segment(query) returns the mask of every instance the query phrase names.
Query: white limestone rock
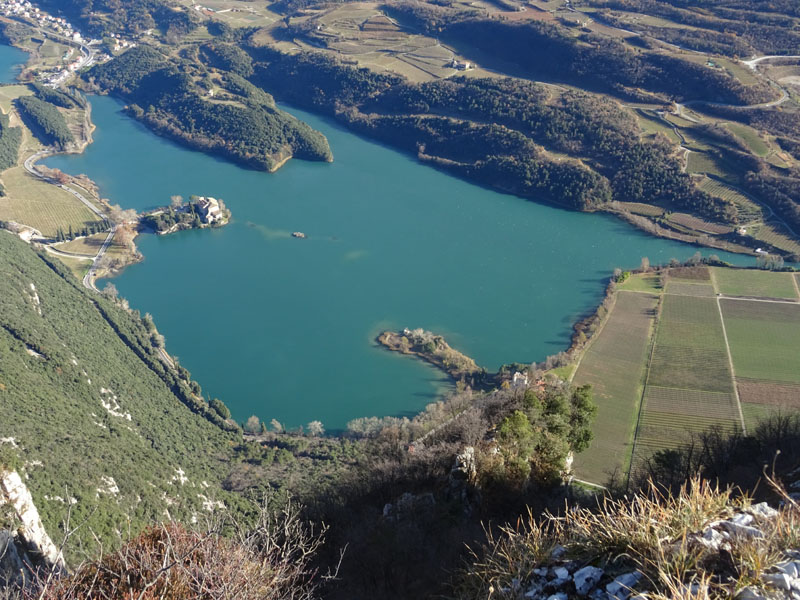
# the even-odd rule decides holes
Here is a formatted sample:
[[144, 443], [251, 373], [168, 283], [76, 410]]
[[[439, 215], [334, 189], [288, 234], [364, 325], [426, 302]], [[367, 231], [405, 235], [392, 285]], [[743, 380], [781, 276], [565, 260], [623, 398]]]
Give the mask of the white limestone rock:
[[591, 566], [587, 566], [575, 572], [574, 577], [574, 582], [577, 593], [582, 596], [588, 594], [592, 587], [597, 584], [604, 574], [603, 570], [599, 568]]

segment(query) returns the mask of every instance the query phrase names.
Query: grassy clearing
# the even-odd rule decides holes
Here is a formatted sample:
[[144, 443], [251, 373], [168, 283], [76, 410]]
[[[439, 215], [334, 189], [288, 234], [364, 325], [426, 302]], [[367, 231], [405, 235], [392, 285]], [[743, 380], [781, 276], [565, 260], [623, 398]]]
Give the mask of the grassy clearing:
[[[103, 232], [56, 245], [57, 249], [62, 251], [90, 256], [95, 256], [106, 239], [108, 234]], [[114, 240], [107, 249], [107, 253], [112, 256], [119, 255], [125, 251], [125, 247]]]
[[32, 90], [27, 85], [23, 85], [14, 85], [0, 86], [0, 106], [4, 113], [10, 113], [12, 106], [12, 102], [19, 97], [33, 95]]
[[70, 271], [77, 279], [82, 280], [88, 271], [91, 264], [90, 260], [84, 260], [64, 257], [62, 256], [57, 256], [58, 260], [68, 267]]
[[719, 293], [730, 296], [784, 299], [798, 299], [798, 293], [790, 273], [745, 269], [713, 268], [713, 277], [716, 289]]
[[800, 305], [747, 301], [743, 300], [723, 299], [719, 301], [722, 308], [732, 357], [737, 377], [780, 382], [800, 383]]
[[727, 123], [725, 126], [737, 137], [742, 140], [753, 153], [761, 157], [766, 157], [770, 152], [770, 147], [753, 128], [737, 123]]
[[645, 292], [659, 294], [662, 292], [662, 283], [660, 275], [651, 273], [640, 273], [633, 275], [623, 283], [618, 285], [617, 289], [625, 291]]
[[4, 172], [2, 177], [6, 190], [7, 196], [0, 199], [0, 220], [14, 221], [36, 228], [45, 236], [55, 236], [59, 227], [66, 231], [71, 227], [77, 232], [89, 223], [98, 221], [97, 217], [74, 196], [56, 186], [45, 183], [29, 175], [21, 165]]
[[597, 482], [605, 482], [609, 473], [617, 469], [626, 473], [630, 458], [631, 446], [641, 394], [642, 383], [649, 352], [649, 342], [658, 302], [657, 296], [637, 293], [619, 292], [616, 298], [616, 303], [603, 329], [587, 350], [573, 380], [579, 384], [591, 383], [594, 387], [594, 397], [599, 407], [593, 430], [595, 435], [590, 451], [577, 456], [575, 468], [579, 478]]
[[659, 133], [665, 135], [669, 140], [675, 144], [679, 144], [681, 140], [674, 130], [666, 124], [659, 118], [654, 116], [647, 111], [642, 109], [636, 109], [635, 112], [640, 128], [645, 136], [653, 136]]

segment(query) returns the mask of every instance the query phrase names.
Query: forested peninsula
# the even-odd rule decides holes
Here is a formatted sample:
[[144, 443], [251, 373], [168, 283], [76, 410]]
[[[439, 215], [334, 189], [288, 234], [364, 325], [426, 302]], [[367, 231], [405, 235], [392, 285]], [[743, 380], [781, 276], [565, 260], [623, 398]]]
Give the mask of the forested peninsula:
[[91, 88], [120, 97], [129, 102], [126, 111], [155, 131], [194, 148], [219, 154], [242, 165], [261, 170], [274, 171], [292, 157], [330, 162], [334, 158], [325, 137], [302, 122], [277, 108], [272, 97], [256, 89], [240, 76], [230, 72], [212, 75], [197, 61], [168, 58], [153, 47], [141, 46], [128, 51], [113, 61], [93, 68], [86, 77]]

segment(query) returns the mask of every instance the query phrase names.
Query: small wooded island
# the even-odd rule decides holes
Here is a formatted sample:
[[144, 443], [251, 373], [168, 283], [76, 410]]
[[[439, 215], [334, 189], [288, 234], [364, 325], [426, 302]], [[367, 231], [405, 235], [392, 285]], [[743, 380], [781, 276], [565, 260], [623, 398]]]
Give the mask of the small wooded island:
[[464, 380], [474, 387], [478, 387], [487, 377], [486, 370], [478, 366], [473, 359], [450, 347], [443, 337], [420, 328], [412, 330], [406, 328], [401, 332], [384, 331], [377, 338], [377, 342], [390, 350], [406, 354], [414, 355], [432, 364], [445, 372], [456, 381]]
[[229, 222], [231, 214], [222, 200], [211, 197], [202, 197], [192, 196], [189, 202], [183, 202], [181, 196], [175, 196], [170, 207], [165, 207], [143, 214], [140, 218], [140, 230], [151, 230], [160, 236], [186, 229], [198, 229], [210, 227], [220, 227], [225, 225]]

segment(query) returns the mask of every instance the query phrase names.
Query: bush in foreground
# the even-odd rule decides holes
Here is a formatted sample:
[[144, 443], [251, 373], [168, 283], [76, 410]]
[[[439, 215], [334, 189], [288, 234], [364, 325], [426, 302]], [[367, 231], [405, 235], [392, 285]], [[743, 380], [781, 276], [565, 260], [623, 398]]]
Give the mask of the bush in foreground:
[[40, 575], [39, 583], [21, 595], [21, 600], [90, 600], [94, 599], [191, 600], [310, 600], [314, 598], [318, 580], [310, 561], [322, 543], [322, 532], [316, 532], [299, 519], [299, 509], [289, 501], [282, 510], [276, 511], [264, 504], [253, 527], [245, 527], [236, 519], [224, 518], [203, 532], [189, 529], [180, 524], [172, 522], [152, 526], [114, 552], [84, 563], [69, 576], [48, 581], [48, 574]]

